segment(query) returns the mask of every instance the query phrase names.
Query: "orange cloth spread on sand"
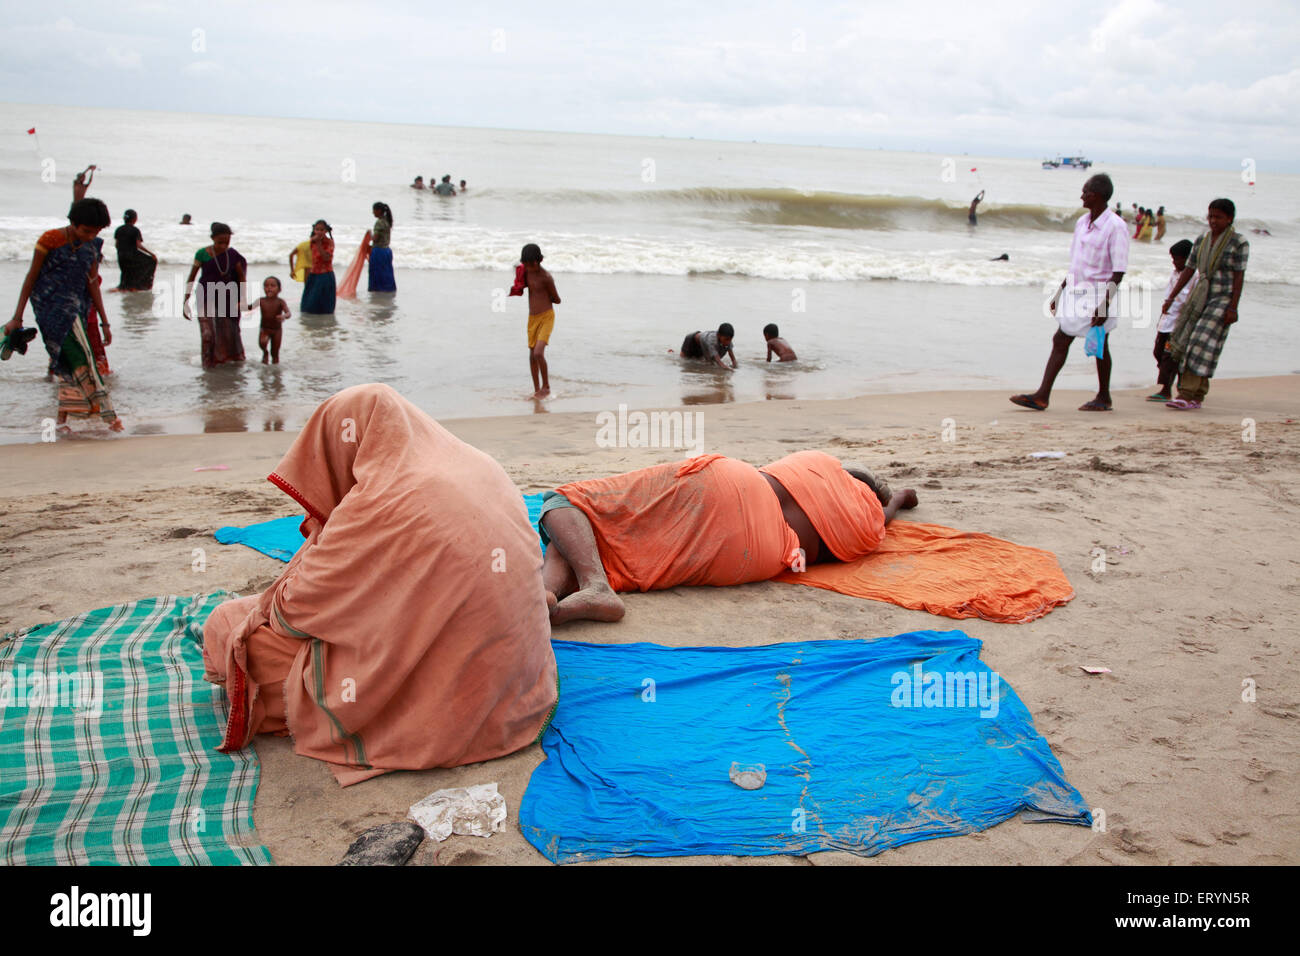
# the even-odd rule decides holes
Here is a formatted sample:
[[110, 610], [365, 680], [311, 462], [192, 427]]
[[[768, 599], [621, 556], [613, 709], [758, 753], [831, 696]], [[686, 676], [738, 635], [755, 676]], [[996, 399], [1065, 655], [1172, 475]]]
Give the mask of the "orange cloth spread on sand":
[[957, 619], [975, 617], [1003, 623], [1022, 623], [1041, 617], [1075, 596], [1053, 553], [1020, 545], [983, 534], [963, 532], [937, 525], [897, 521], [890, 523], [887, 535], [874, 553], [853, 562], [810, 565], [804, 573], [782, 573], [776, 580], [828, 589], [851, 596], [886, 601], [909, 608]]
[[608, 477], [566, 484], [556, 489], [589, 518], [610, 585], [616, 591], [649, 591], [683, 585], [725, 586], [769, 579], [791, 564], [798, 550], [798, 538], [785, 521], [776, 495], [754, 465], [717, 455], [703, 456]]
[[808, 450], [794, 453], [759, 469], [779, 481], [807, 516], [820, 537], [835, 557], [842, 561], [859, 558], [876, 550], [885, 535], [884, 510], [872, 489], [845, 471], [839, 460], [822, 452]]
[[345, 389], [319, 406], [270, 479], [309, 512], [303, 524], [306, 540], [278, 580], [265, 593], [218, 606], [204, 629], [205, 677], [225, 685], [232, 703], [222, 751], [242, 749], [257, 732], [291, 731], [296, 753], [327, 761], [341, 784], [347, 785], [390, 770], [457, 766], [498, 757], [526, 746], [537, 737], [557, 701], [556, 674], [537, 538], [517, 490], [496, 461], [459, 440], [387, 386], [369, 385]]

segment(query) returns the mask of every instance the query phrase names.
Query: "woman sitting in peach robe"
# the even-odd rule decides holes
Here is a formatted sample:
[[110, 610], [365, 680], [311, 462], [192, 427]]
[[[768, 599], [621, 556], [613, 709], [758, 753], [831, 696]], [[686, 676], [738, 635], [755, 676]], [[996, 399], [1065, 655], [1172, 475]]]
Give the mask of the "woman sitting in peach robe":
[[278, 580], [265, 593], [220, 604], [208, 620], [204, 634], [205, 677], [226, 687], [232, 706], [221, 751], [240, 750], [258, 733], [293, 734], [295, 752], [324, 760], [344, 786], [390, 770], [459, 766], [521, 750], [541, 734], [558, 700], [540, 548], [519, 493], [497, 462], [459, 440], [386, 385], [364, 385], [341, 391], [319, 406], [270, 479], [305, 509], [304, 543]]

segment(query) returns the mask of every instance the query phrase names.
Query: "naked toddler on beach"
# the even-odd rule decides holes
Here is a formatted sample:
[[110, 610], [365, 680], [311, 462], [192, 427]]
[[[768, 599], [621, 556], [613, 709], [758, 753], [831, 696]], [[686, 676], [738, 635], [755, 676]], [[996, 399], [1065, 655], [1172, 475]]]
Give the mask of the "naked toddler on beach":
[[265, 278], [263, 287], [265, 295], [257, 300], [249, 307], [250, 311], [255, 308], [260, 309], [259, 346], [262, 352], [262, 363], [268, 365], [268, 344], [270, 348], [269, 361], [278, 365], [283, 321], [291, 317], [289, 307], [280, 296], [281, 286], [279, 279], [273, 276]]

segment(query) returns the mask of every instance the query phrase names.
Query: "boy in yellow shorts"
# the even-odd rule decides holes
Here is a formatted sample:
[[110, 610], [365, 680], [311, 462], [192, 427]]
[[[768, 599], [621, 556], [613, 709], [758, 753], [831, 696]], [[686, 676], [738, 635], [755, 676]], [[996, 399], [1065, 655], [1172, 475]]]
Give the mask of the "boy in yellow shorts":
[[538, 399], [547, 397], [550, 393], [547, 362], [545, 358], [545, 351], [554, 323], [554, 313], [552, 305], [561, 303], [552, 275], [540, 265], [543, 257], [538, 244], [529, 243], [521, 250], [521, 262], [524, 268], [523, 279], [528, 291], [529, 316], [527, 329], [530, 369], [535, 390], [533, 398]]

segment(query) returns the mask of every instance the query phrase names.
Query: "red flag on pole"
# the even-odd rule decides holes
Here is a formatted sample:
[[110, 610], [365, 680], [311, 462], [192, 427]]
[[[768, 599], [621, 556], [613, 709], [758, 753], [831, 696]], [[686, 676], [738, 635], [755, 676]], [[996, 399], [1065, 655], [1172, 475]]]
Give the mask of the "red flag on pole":
[[27, 133], [31, 135], [35, 135], [36, 131], [35, 127], [27, 129]]

